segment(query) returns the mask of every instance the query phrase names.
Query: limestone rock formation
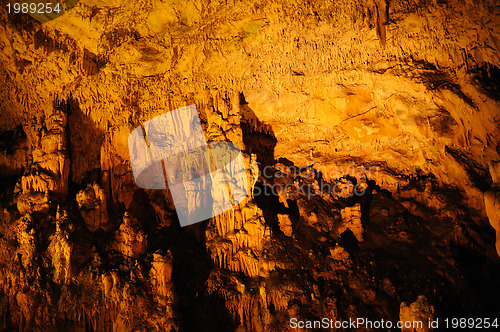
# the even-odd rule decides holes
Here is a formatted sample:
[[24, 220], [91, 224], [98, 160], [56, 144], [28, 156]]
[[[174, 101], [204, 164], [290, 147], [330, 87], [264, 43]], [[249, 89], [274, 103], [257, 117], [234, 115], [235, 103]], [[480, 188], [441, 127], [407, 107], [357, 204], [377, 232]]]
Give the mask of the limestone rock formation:
[[[407, 325], [408, 327], [402, 327], [400, 331], [407, 332], [413, 331], [420, 332], [425, 332], [432, 331], [432, 327], [429, 326], [429, 321], [433, 320], [434, 311], [434, 307], [429, 304], [425, 296], [420, 295], [415, 302], [410, 304], [404, 303], [406, 302], [401, 303], [399, 320], [403, 323], [403, 326]], [[421, 322], [421, 326], [412, 326], [416, 322]]]
[[207, 229], [207, 248], [210, 250], [212, 258], [217, 266], [235, 271], [242, 272], [246, 275], [255, 276], [262, 274], [263, 261], [258, 258], [261, 256], [262, 244], [264, 240], [265, 226], [262, 219], [262, 213], [254, 203], [249, 202], [237, 211], [232, 211], [225, 213], [213, 218], [215, 225]]
[[278, 214], [278, 219], [280, 230], [287, 236], [291, 237], [293, 233], [293, 226], [289, 216], [285, 214]]
[[79, 209], [88, 229], [92, 232], [94, 232], [100, 228], [107, 230], [109, 222], [107, 208], [106, 196], [103, 189], [100, 188], [98, 184], [94, 183], [92, 186], [90, 185], [84, 190], [82, 190], [77, 194], [76, 199]]
[[36, 252], [35, 239], [35, 229], [33, 224], [33, 220], [29, 214], [27, 214], [19, 219], [17, 223], [16, 228], [17, 241], [19, 244], [18, 250], [16, 252], [16, 258], [21, 259], [17, 263], [21, 263], [24, 268], [28, 268], [28, 266], [32, 265], [34, 256]]
[[124, 216], [123, 215], [123, 220], [119, 228], [116, 233], [115, 241], [115, 245], [116, 249], [124, 255], [133, 258], [137, 258], [142, 255], [146, 253], [147, 249], [147, 237], [141, 228], [140, 225], [136, 219], [132, 217], [126, 212]]
[[166, 255], [159, 254], [155, 253], [153, 256], [152, 268], [150, 272], [153, 285], [156, 289], [155, 293], [157, 297], [157, 301], [163, 306], [167, 306], [167, 304], [173, 304], [173, 300], [172, 295], [173, 295], [172, 286], [172, 258], [170, 252]]
[[[500, 309], [499, 266], [500, 210], [498, 161], [500, 157], [500, 8], [497, 0], [389, 1], [380, 0], [318, 1], [206, 1], [103, 1], [79, 0], [71, 10], [40, 25], [35, 17], [0, 11], [0, 286], [0, 331], [282, 331], [290, 327], [290, 319], [314, 320], [326, 317], [339, 321], [364, 317], [394, 321], [450, 317], [496, 317]], [[138, 187], [132, 170], [128, 146], [129, 134], [160, 114], [195, 104], [207, 143], [232, 143], [241, 150], [245, 168], [230, 171], [249, 186], [248, 196], [231, 209], [199, 223], [181, 228], [171, 188], [186, 181], [186, 176], [160, 190]], [[195, 212], [203, 203], [197, 190], [220, 181], [215, 175], [199, 186], [186, 185], [193, 197], [187, 209]], [[190, 126], [185, 124], [171, 129], [158, 128], [159, 137]], [[177, 164], [164, 160], [161, 168], [177, 170]], [[219, 198], [224, 188], [213, 186], [212, 198]], [[212, 153], [210, 164], [221, 163], [224, 158]]]
[[339, 229], [339, 233], [342, 234], [345, 230], [349, 229], [354, 235], [358, 241], [363, 241], [363, 228], [361, 220], [361, 207], [359, 203], [357, 203], [351, 207], [346, 207], [343, 209], [341, 211], [343, 223]]
[[44, 187], [55, 194], [63, 197], [67, 194], [68, 190], [69, 159], [67, 153], [66, 129], [67, 121], [67, 115], [64, 110], [56, 108], [41, 125], [41, 129], [37, 134], [32, 153], [33, 157], [33, 165], [38, 171], [36, 177], [27, 178], [23, 177], [22, 182], [23, 193], [30, 190], [39, 191]]
[[12, 130], [4, 131], [0, 138], [0, 164], [1, 174], [8, 177], [14, 176], [18, 177], [23, 174], [24, 169], [27, 168], [29, 160], [29, 149], [27, 137], [21, 126], [18, 126]]
[[[47, 187], [36, 187], [44, 190], [44, 192], [30, 191], [26, 191], [19, 195], [17, 203], [17, 208], [19, 212], [23, 215], [29, 213], [36, 213], [47, 214], [49, 210], [49, 192]], [[46, 182], [40, 181], [44, 184]]]
[[61, 228], [60, 220], [56, 220], [56, 228], [48, 249], [51, 256], [52, 264], [54, 269], [53, 274], [53, 280], [57, 283], [68, 284], [73, 275], [72, 269], [73, 269], [72, 263], [73, 245], [69, 240], [69, 236], [68, 232]]
[[38, 131], [33, 138], [32, 163], [21, 179], [18, 185], [18, 191], [19, 193], [17, 205], [18, 209], [21, 214], [31, 213], [35, 212], [43, 214], [47, 214], [49, 207], [50, 194], [58, 199], [62, 199], [67, 194], [68, 188], [69, 161], [67, 156], [66, 145], [66, 131], [65, 131], [67, 116], [63, 111], [56, 109], [41, 125]]

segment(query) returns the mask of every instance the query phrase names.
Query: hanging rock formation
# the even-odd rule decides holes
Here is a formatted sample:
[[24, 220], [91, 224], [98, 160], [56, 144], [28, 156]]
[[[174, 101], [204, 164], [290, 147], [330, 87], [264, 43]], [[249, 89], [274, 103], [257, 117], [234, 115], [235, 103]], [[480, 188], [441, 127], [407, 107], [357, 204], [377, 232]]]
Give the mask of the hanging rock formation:
[[59, 200], [64, 198], [68, 191], [69, 161], [66, 150], [66, 129], [67, 116], [64, 112], [56, 109], [41, 125], [40, 130], [33, 139], [32, 162], [31, 166], [25, 173], [18, 184], [17, 188], [19, 193], [17, 206], [21, 214], [37, 212], [43, 214], [47, 214], [49, 207], [49, 201], [51, 195]]

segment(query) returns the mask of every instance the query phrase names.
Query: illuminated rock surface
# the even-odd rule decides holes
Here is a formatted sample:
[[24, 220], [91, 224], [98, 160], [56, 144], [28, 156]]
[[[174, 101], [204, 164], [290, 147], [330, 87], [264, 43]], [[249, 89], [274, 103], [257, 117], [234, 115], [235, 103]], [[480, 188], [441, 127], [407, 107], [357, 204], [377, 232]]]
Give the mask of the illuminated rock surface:
[[94, 232], [100, 228], [106, 229], [108, 224], [108, 218], [106, 197], [103, 189], [100, 188], [96, 183], [91, 186], [89, 185], [85, 190], [81, 190], [76, 196], [76, 200], [82, 217], [84, 220], [88, 229], [92, 232]]
[[415, 327], [402, 328], [403, 332], [411, 331], [424, 332], [432, 330], [429, 326], [428, 322], [433, 320], [434, 308], [428, 304], [427, 300], [425, 296], [419, 296], [415, 302], [409, 304], [402, 302], [400, 310], [400, 322], [410, 322], [412, 323], [416, 321], [427, 322], [420, 327], [413, 328]]
[[[7, 22], [5, 11], [1, 10], [0, 51], [0, 331], [287, 331], [290, 318], [343, 320], [360, 317], [389, 320], [458, 317], [496, 317], [500, 309], [499, 213], [500, 107], [500, 8], [495, 1], [281, 1], [81, 1], [71, 12], [43, 25], [21, 31]], [[158, 115], [190, 104], [196, 105], [207, 141], [234, 142], [242, 151], [251, 195], [235, 208], [203, 222], [180, 228], [170, 191], [139, 188], [134, 181], [128, 151], [128, 136], [135, 128]]]

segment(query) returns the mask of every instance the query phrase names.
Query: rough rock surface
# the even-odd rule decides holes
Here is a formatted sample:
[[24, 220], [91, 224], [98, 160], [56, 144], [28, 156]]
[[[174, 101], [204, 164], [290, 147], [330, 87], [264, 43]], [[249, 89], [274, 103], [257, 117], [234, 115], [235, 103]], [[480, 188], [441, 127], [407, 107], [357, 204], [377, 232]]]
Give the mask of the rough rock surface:
[[[259, 1], [107, 1], [81, 0], [70, 12], [42, 25], [22, 25], [1, 9], [0, 18], [0, 331], [285, 331], [291, 318], [344, 320], [359, 317], [397, 321], [428, 317], [497, 317], [500, 293], [498, 168], [491, 162], [500, 160], [500, 8], [495, 0], [467, 1]], [[133, 129], [160, 114], [195, 103], [208, 141], [231, 141], [242, 149], [251, 193], [246, 200], [233, 209], [196, 225], [180, 228], [169, 190], [148, 190], [136, 186], [130, 164], [127, 139]]]
[[107, 230], [108, 224], [108, 217], [106, 197], [103, 189], [100, 188], [99, 185], [94, 183], [93, 186], [89, 185], [85, 190], [81, 190], [76, 196], [76, 200], [78, 204], [78, 207], [88, 229], [92, 232], [94, 232], [100, 228]]
[[433, 330], [429, 326], [429, 322], [433, 320], [434, 309], [433, 306], [429, 305], [425, 296], [421, 295], [417, 299], [416, 301], [410, 304], [403, 302], [400, 308], [400, 321], [407, 324], [421, 321], [422, 325], [418, 327], [406, 327], [402, 328], [402, 332], [427, 332]]

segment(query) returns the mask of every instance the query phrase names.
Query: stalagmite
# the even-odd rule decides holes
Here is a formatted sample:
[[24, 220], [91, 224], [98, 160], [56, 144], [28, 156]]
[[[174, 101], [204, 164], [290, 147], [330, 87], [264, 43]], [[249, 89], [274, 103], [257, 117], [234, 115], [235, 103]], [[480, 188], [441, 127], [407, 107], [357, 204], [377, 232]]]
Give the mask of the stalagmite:
[[[434, 318], [433, 308], [442, 317], [495, 317], [499, 311], [500, 199], [498, 163], [487, 164], [500, 159], [500, 24], [500, 8], [497, 0], [239, 1], [84, 1], [65, 1], [65, 10], [41, 16], [1, 12], [0, 39], [0, 331], [279, 331], [291, 329], [292, 318], [307, 321], [325, 317], [336, 321], [364, 317], [395, 322]], [[200, 121], [181, 121], [187, 105], [194, 105]], [[184, 211], [205, 219], [185, 228], [181, 220]], [[144, 167], [157, 158], [157, 167], [139, 175], [134, 165], [137, 156]], [[211, 148], [208, 158], [190, 148], [193, 141]], [[128, 143], [133, 131], [146, 137], [141, 144]], [[188, 193], [184, 204], [175, 199], [176, 189]], [[173, 115], [172, 126], [151, 121]], [[152, 173], [157, 181], [153, 189], [143, 183]], [[399, 304], [422, 293], [415, 304]], [[231, 161], [240, 151], [243, 166]], [[190, 150], [183, 159], [178, 151]]]
[[489, 168], [493, 183], [491, 187], [484, 195], [484, 200], [485, 210], [491, 226], [495, 229], [496, 233], [496, 244], [495, 244], [497, 253], [500, 257], [500, 162], [496, 161], [490, 163]]

